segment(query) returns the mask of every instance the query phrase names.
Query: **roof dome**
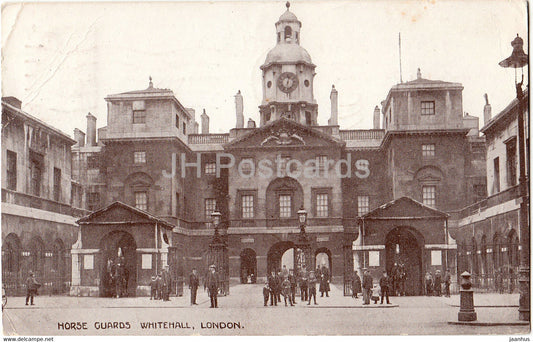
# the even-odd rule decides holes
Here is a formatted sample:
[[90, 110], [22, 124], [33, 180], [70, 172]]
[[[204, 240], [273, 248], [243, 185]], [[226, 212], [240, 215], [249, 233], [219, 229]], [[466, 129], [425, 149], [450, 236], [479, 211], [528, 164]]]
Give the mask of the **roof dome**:
[[280, 16], [279, 21], [298, 21], [298, 19], [295, 14], [294, 14], [287, 9], [287, 11], [286, 11]]
[[298, 44], [278, 44], [271, 50], [269, 52], [266, 57], [265, 64], [280, 62], [304, 62], [312, 64], [311, 58], [308, 52]]

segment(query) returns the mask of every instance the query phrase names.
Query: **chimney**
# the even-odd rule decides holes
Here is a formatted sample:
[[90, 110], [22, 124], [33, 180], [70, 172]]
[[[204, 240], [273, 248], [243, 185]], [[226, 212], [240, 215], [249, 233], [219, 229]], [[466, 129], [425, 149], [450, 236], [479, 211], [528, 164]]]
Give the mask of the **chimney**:
[[376, 105], [374, 110], [373, 117], [373, 129], [380, 129], [380, 110], [378, 106]]
[[209, 134], [209, 117], [206, 113], [205, 109], [203, 109], [203, 112], [201, 116], [201, 126], [202, 134]]
[[236, 95], [235, 95], [236, 115], [236, 128], [243, 128], [244, 126], [243, 105], [243, 98], [241, 94], [240, 89]]
[[491, 105], [489, 104], [488, 95], [485, 93], [484, 95], [486, 103], [484, 107], [484, 125], [485, 125], [490, 121], [491, 117]]
[[87, 119], [87, 128], [86, 132], [87, 136], [87, 146], [96, 146], [96, 120], [98, 119], [89, 112], [86, 117]]
[[21, 105], [22, 101], [17, 98], [12, 96], [7, 96], [9, 97], [2, 97], [2, 101], [3, 101], [18, 109], [21, 109]]
[[421, 69], [419, 67], [417, 70], [417, 79], [421, 79], [422, 77], [421, 73]]
[[332, 89], [330, 94], [331, 108], [331, 116], [328, 122], [329, 125], [338, 125], [338, 93], [334, 85], [332, 85]]
[[75, 128], [74, 131], [74, 138], [77, 142], [78, 147], [84, 147], [85, 143], [85, 133], [80, 130], [81, 129]]
[[256, 128], [256, 124], [255, 121], [250, 118], [249, 119], [247, 123], [247, 128]]

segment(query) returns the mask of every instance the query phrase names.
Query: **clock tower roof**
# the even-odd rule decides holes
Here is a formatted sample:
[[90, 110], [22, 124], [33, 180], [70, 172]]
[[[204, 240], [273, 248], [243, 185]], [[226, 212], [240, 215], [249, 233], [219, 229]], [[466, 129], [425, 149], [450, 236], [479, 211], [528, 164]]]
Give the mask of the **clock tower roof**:
[[301, 62], [312, 64], [311, 56], [306, 50], [299, 45], [295, 44], [278, 44], [272, 49], [268, 53], [264, 64], [262, 68], [274, 63], [278, 63], [282, 64], [284, 63], [291, 64]]

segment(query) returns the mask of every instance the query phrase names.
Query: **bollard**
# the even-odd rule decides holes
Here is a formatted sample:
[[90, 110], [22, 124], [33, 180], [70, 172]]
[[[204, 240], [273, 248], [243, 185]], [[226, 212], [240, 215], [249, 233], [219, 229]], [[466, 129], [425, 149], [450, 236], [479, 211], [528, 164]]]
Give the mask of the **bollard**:
[[474, 309], [474, 304], [471, 276], [467, 271], [466, 271], [461, 274], [460, 304], [460, 310], [458, 314], [458, 321], [477, 321], [477, 315]]

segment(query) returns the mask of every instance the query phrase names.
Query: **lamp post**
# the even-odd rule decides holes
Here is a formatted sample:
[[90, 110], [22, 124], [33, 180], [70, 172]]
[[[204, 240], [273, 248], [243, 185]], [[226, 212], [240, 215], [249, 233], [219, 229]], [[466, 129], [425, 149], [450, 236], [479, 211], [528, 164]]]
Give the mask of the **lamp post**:
[[221, 295], [229, 295], [229, 267], [227, 249], [226, 244], [219, 233], [219, 230], [221, 222], [221, 212], [216, 211], [211, 214], [214, 231], [213, 239], [209, 245], [208, 265], [214, 265], [219, 276], [219, 290]]
[[[530, 321], [530, 279], [530, 270], [529, 266], [530, 260], [530, 241], [528, 215], [528, 191], [525, 161], [524, 105], [524, 96], [522, 88], [523, 82], [523, 67], [528, 64], [528, 55], [524, 53], [523, 46], [523, 41], [518, 35], [511, 43], [513, 50], [511, 56], [500, 62], [499, 65], [505, 68], [515, 68], [515, 79], [516, 93], [518, 104], [518, 142], [519, 164], [519, 176], [520, 206], [519, 210], [520, 228], [520, 244], [521, 248], [519, 274], [520, 291], [519, 308], [519, 320]], [[517, 82], [516, 69], [522, 68], [521, 82]]]
[[296, 264], [299, 270], [304, 268], [308, 269], [311, 261], [310, 258], [310, 244], [305, 230], [307, 223], [307, 212], [302, 205], [298, 211], [299, 226], [300, 230], [298, 238], [296, 245], [297, 257]]

